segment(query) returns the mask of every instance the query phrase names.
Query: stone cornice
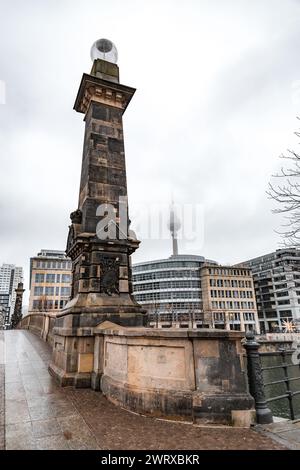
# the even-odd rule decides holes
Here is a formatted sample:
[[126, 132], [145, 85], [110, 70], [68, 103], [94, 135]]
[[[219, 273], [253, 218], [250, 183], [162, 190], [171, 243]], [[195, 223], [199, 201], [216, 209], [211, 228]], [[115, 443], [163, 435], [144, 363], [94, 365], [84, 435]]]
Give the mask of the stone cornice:
[[78, 112], [86, 114], [92, 101], [101, 103], [121, 109], [125, 111], [132, 97], [136, 90], [133, 88], [120, 84], [104, 80], [84, 73], [81, 82], [74, 106], [74, 109]]

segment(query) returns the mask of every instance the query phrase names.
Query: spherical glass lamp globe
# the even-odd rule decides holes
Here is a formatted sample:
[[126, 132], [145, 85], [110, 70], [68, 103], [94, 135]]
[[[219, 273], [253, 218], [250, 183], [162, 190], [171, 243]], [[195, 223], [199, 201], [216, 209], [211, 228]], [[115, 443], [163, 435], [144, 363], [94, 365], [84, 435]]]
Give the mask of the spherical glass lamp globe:
[[91, 58], [93, 62], [96, 59], [101, 59], [116, 64], [118, 59], [118, 52], [116, 47], [113, 43], [113, 42], [107, 39], [102, 38], [96, 41], [95, 42], [92, 46], [91, 51]]

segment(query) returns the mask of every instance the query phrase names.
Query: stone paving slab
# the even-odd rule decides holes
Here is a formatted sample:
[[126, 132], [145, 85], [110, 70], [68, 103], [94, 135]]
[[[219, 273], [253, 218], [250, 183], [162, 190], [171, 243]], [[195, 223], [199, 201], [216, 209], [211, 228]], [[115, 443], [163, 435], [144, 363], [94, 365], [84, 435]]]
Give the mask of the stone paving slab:
[[300, 419], [292, 421], [288, 420], [278, 423], [274, 423], [267, 425], [261, 426], [257, 426], [258, 431], [267, 436], [291, 450], [300, 450]]
[[[47, 371], [51, 353], [49, 346], [30, 332], [21, 330], [14, 331], [5, 331], [5, 364], [6, 384], [4, 393], [4, 366], [0, 367], [0, 417], [0, 448], [13, 449], [64, 450], [68, 449], [131, 450], [163, 450], [167, 449], [180, 450], [247, 449], [251, 450], [266, 449], [284, 449], [285, 447], [266, 436], [251, 429], [240, 429], [222, 426], [216, 427], [195, 426], [189, 423], [174, 422], [145, 417], [124, 410], [107, 401], [101, 393], [87, 389], [59, 388]], [[6, 420], [4, 437], [4, 409]], [[4, 407], [4, 395], [7, 403]]]

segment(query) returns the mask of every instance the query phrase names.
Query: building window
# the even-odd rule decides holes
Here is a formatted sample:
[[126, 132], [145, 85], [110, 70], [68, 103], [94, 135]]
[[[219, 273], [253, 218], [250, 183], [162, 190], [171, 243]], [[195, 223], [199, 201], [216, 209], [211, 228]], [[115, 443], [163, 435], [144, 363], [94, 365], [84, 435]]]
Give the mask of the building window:
[[42, 273], [36, 273], [35, 276], [35, 282], [38, 283], [43, 283], [44, 281], [44, 274]]
[[33, 310], [40, 310], [41, 304], [42, 303], [38, 300], [33, 300], [33, 305], [32, 303], [33, 307]]
[[61, 296], [69, 296], [70, 294], [70, 289], [71, 291], [70, 287], [61, 287]]
[[50, 273], [46, 274], [46, 282], [49, 283], [55, 283], [55, 274], [48, 274]]
[[69, 274], [62, 274], [62, 278], [61, 282], [64, 283], [69, 283], [70, 285], [71, 279], [71, 275]]
[[54, 294], [54, 287], [45, 287], [45, 295], [48, 295], [53, 296]]
[[43, 294], [44, 288], [41, 286], [35, 286], [34, 289], [34, 295], [37, 296], [42, 296]]
[[278, 305], [286, 305], [290, 304], [290, 301], [291, 300], [288, 299], [284, 300], [278, 301]]
[[278, 285], [277, 284], [276, 289], [286, 289], [287, 288], [287, 284], [285, 283], [283, 284]]
[[289, 295], [288, 291], [280, 291], [282, 292], [277, 292], [276, 295], [278, 297], [288, 297]]

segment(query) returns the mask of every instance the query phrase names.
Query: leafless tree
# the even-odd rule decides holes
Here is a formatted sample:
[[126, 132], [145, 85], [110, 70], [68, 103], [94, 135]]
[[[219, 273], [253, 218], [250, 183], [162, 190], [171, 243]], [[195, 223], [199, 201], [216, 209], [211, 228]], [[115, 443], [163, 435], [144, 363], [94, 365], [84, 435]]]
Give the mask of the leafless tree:
[[[277, 232], [283, 237], [283, 245], [289, 247], [300, 246], [300, 154], [299, 154], [292, 150], [288, 150], [286, 155], [283, 154], [279, 157], [289, 162], [286, 168], [282, 167], [280, 173], [273, 175], [273, 177], [282, 179], [282, 183], [277, 185], [270, 183], [267, 193], [270, 199], [275, 200], [278, 204], [280, 206], [272, 210], [273, 213], [283, 213], [286, 223], [282, 224], [282, 230]], [[295, 136], [300, 137], [300, 132], [295, 132]]]

